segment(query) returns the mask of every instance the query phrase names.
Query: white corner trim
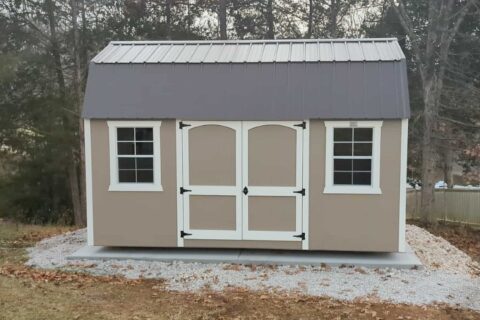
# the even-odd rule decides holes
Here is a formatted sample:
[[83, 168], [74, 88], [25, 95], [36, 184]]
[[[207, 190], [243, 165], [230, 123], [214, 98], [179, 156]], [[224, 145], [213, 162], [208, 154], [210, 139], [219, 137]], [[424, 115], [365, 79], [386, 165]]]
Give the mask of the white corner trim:
[[[128, 191], [155, 192], [164, 191], [161, 182], [161, 156], [160, 133], [161, 121], [106, 121], [109, 129], [109, 147], [110, 169], [110, 183], [108, 191]], [[118, 176], [117, 145], [117, 129], [122, 127], [133, 127], [137, 128], [146, 127], [153, 127], [153, 148], [154, 150], [153, 159], [154, 183], [118, 183]]]
[[[325, 183], [324, 194], [381, 194], [382, 192], [380, 186], [380, 174], [381, 152], [380, 148], [381, 142], [381, 128], [383, 124], [383, 121], [325, 121], [326, 133], [325, 168]], [[335, 128], [351, 128], [373, 128], [372, 147], [372, 177], [370, 186], [354, 185], [333, 185], [333, 130]]]
[[176, 128], [176, 164], [177, 186], [176, 192], [177, 196], [177, 247], [184, 247], [184, 239], [179, 235], [184, 228], [183, 198], [179, 191], [183, 184], [183, 170], [182, 147], [182, 131], [179, 126], [181, 120], [176, 120], [175, 124]]
[[309, 151], [310, 123], [310, 120], [306, 120], [306, 127], [303, 131], [303, 187], [305, 190], [305, 195], [302, 200], [303, 200], [302, 207], [302, 230], [305, 234], [305, 238], [302, 242], [302, 250], [309, 250], [309, 237], [310, 233], [309, 226], [309, 167], [310, 160]]
[[90, 119], [84, 119], [84, 145], [85, 167], [86, 189], [86, 198], [87, 232], [87, 245], [92, 246], [94, 245], [94, 238], [93, 215], [93, 201], [92, 178], [92, 171], [91, 132]]
[[408, 119], [402, 119], [401, 126], [401, 152], [400, 175], [400, 184], [399, 207], [399, 231], [398, 246], [399, 244], [398, 252], [405, 252], [406, 248], [405, 240], [406, 226], [406, 186], [407, 172], [408, 150]]

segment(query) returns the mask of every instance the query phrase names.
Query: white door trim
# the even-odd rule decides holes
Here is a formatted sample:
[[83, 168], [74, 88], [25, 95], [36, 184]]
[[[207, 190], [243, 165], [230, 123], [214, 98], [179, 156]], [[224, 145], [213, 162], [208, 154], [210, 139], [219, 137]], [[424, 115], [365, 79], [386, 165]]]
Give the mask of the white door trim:
[[[243, 222], [243, 240], [250, 240], [288, 241], [302, 241], [302, 239], [294, 236], [301, 235], [303, 227], [302, 222], [303, 195], [293, 191], [300, 191], [303, 187], [303, 173], [302, 169], [303, 163], [303, 128], [296, 126], [300, 123], [297, 121], [242, 121], [242, 168], [243, 186], [248, 188], [248, 194], [243, 196], [243, 210], [242, 214]], [[287, 127], [296, 131], [296, 185], [291, 187], [261, 186], [250, 186], [248, 180], [248, 133], [250, 129], [266, 125], [279, 125]], [[295, 231], [256, 231], [248, 229], [248, 200], [249, 196], [286, 196], [295, 197], [296, 201], [296, 214]]]
[[[226, 240], [238, 240], [242, 239], [242, 197], [241, 188], [242, 184], [241, 167], [241, 122], [237, 121], [184, 121], [189, 126], [180, 129], [182, 138], [182, 166], [183, 174], [182, 178], [183, 184], [178, 188], [182, 187], [191, 191], [179, 195], [183, 203], [183, 227], [179, 232], [182, 230], [190, 234], [187, 239], [203, 239]], [[234, 130], [236, 136], [235, 140], [236, 146], [236, 182], [235, 186], [218, 186], [190, 185], [189, 174], [189, 130], [205, 125], [217, 125], [230, 128]], [[199, 230], [190, 228], [190, 195], [203, 195], [236, 196], [236, 230]]]
[[308, 120], [304, 122], [306, 125], [303, 131], [303, 172], [303, 187], [305, 190], [305, 196], [302, 197], [303, 202], [302, 207], [302, 230], [305, 234], [305, 238], [302, 243], [302, 250], [309, 250], [309, 158], [309, 151], [310, 121]]
[[183, 182], [183, 163], [182, 154], [183, 156], [182, 147], [182, 131], [180, 128], [180, 121], [176, 119], [176, 149], [177, 187], [176, 191], [177, 193], [177, 247], [184, 247], [184, 239], [181, 235], [181, 231], [183, 231], [184, 227], [183, 202], [183, 198], [179, 191], [182, 186]]

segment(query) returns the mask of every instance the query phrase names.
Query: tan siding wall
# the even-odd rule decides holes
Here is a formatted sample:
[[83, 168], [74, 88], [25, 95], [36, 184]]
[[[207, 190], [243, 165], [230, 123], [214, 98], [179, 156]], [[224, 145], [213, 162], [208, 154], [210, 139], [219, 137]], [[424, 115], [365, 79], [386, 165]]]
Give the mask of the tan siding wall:
[[[311, 121], [310, 134], [310, 216], [309, 245], [311, 250], [386, 251], [396, 251], [398, 247], [398, 227], [401, 121], [384, 121], [381, 136], [381, 163], [380, 184], [383, 195], [343, 195], [323, 194], [325, 169], [325, 129], [323, 121]], [[94, 245], [121, 246], [150, 246], [167, 247], [176, 246], [176, 179], [175, 120], [162, 121], [161, 132], [161, 156], [163, 192], [109, 192], [109, 155], [108, 128], [105, 120], [91, 120], [92, 149]], [[249, 241], [189, 240], [185, 240], [185, 247], [224, 247], [294, 249], [301, 249], [301, 242]]]
[[107, 122], [102, 120], [91, 120], [92, 150], [92, 173], [93, 195], [94, 245], [119, 246], [176, 246], [176, 170], [175, 121], [162, 121], [161, 130], [161, 178], [164, 191], [160, 192], [109, 192], [109, 143]]
[[375, 251], [398, 251], [398, 246], [400, 166], [401, 120], [384, 121], [381, 131], [381, 157], [380, 186], [382, 191], [382, 195], [353, 195], [327, 194], [323, 193], [325, 179], [325, 127], [323, 121], [311, 121], [310, 132], [310, 234], [310, 241], [309, 245], [311, 250]]

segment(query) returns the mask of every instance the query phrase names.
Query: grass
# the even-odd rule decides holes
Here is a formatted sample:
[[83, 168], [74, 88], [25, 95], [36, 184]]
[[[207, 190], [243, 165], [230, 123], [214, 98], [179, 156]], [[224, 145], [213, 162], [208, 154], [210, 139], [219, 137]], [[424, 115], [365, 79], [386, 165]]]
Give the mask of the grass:
[[478, 319], [480, 314], [469, 311], [446, 306], [417, 306], [379, 302], [372, 297], [370, 301], [345, 302], [325, 297], [308, 297], [297, 294], [254, 292], [236, 288], [221, 292], [181, 293], [165, 290], [162, 280], [129, 280], [111, 277], [95, 277], [78, 274], [68, 274], [57, 271], [46, 271], [30, 269], [23, 266], [25, 259], [25, 248], [41, 238], [67, 230], [68, 228], [51, 226], [43, 227], [6, 224], [0, 222], [0, 242], [1, 246], [0, 271], [0, 320], [7, 319], [132, 319], [136, 320], [149, 319], [315, 319]]

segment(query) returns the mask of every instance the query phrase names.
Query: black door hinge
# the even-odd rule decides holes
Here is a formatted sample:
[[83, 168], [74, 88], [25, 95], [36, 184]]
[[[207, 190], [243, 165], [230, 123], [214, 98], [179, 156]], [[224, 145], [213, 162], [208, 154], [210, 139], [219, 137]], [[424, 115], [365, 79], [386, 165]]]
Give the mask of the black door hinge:
[[306, 129], [306, 123], [304, 120], [303, 122], [299, 124], [296, 124], [293, 126], [300, 127], [303, 129]]
[[306, 193], [305, 188], [302, 188], [302, 189], [298, 191], [294, 191], [293, 193], [297, 193], [303, 195], [301, 196], [305, 196], [305, 191]]
[[248, 189], [246, 186], [243, 188], [243, 192], [246, 196], [247, 195], [249, 190]]
[[180, 237], [183, 238], [186, 236], [189, 236], [193, 234], [189, 233], [186, 233], [182, 230], [180, 233]]
[[182, 121], [180, 121], [179, 124], [179, 128], [182, 129], [185, 127], [192, 126], [189, 124], [187, 124]]
[[186, 192], [191, 192], [191, 190], [183, 188], [184, 187], [180, 187], [180, 194], [184, 194]]
[[298, 235], [294, 235], [293, 237], [300, 238], [303, 240], [305, 240], [305, 233], [304, 232]]

